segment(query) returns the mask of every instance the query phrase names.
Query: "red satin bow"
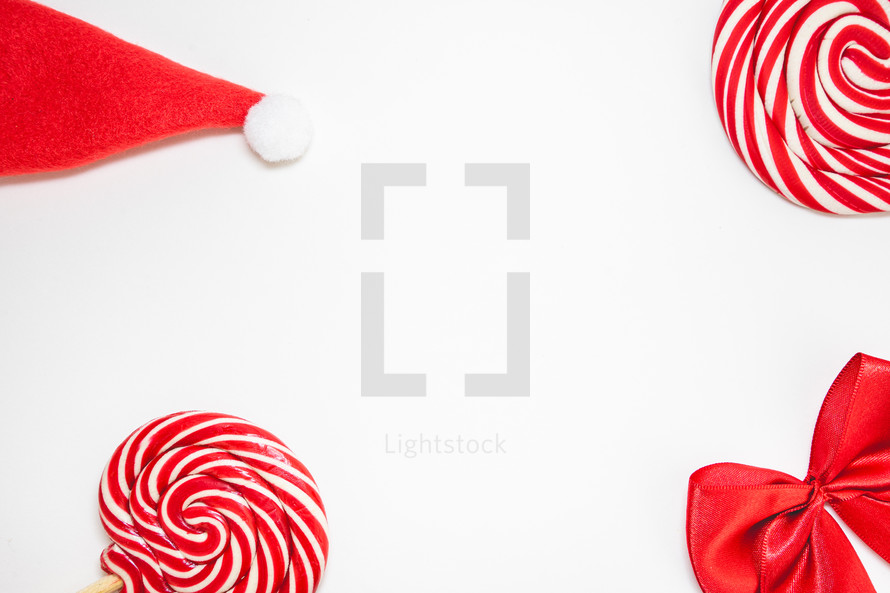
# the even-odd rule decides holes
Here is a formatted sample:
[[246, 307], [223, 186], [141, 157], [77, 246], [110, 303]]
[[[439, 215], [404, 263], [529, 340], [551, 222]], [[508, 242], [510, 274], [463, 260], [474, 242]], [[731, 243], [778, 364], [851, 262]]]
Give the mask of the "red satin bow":
[[704, 593], [867, 593], [875, 590], [856, 553], [840, 527], [824, 507], [829, 504], [846, 524], [885, 560], [890, 561], [890, 362], [859, 354], [844, 367], [827, 394], [816, 425], [807, 477], [802, 481], [781, 472], [728, 463], [706, 466], [690, 477], [687, 514], [687, 543], [696, 577]]

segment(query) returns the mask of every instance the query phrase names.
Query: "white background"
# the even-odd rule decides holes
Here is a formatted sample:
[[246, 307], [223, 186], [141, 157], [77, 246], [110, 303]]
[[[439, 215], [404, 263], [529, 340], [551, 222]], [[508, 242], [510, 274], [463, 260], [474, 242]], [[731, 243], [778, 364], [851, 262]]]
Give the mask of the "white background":
[[[187, 65], [264, 91], [297, 94], [311, 110], [318, 133], [310, 153], [298, 164], [273, 168], [256, 159], [237, 132], [204, 133], [152, 145], [77, 171], [0, 181], [0, 581], [4, 590], [72, 592], [100, 576], [98, 557], [107, 541], [97, 517], [97, 479], [114, 448], [132, 430], [153, 417], [194, 407], [242, 415], [282, 437], [315, 474], [329, 511], [332, 546], [322, 592], [365, 592], [697, 591], [684, 544], [686, 484], [690, 473], [704, 464], [732, 460], [804, 476], [815, 417], [833, 377], [856, 351], [890, 358], [890, 219], [836, 219], [793, 207], [758, 183], [732, 151], [715, 116], [709, 82], [709, 50], [720, 1], [617, 3], [555, 1], [309, 2], [51, 0], [51, 5]], [[532, 398], [475, 400], [462, 397], [462, 374], [505, 370], [505, 276], [510, 270], [532, 273]], [[360, 274], [365, 270], [386, 272], [386, 371], [428, 373], [429, 397], [409, 401], [360, 397]], [[532, 181], [531, 242], [506, 242], [503, 191], [462, 188], [466, 162], [530, 162]], [[360, 241], [360, 167], [363, 162], [428, 162], [428, 187], [387, 192], [385, 242]], [[427, 436], [505, 439], [506, 455], [402, 457], [385, 452], [385, 438]], [[856, 542], [878, 590], [890, 588], [890, 568]]]

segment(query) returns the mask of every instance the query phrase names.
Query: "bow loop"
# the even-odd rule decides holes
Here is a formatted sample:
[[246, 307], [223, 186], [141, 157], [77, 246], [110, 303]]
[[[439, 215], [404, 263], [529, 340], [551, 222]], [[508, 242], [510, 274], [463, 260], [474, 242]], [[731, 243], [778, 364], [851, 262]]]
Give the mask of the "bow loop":
[[[835, 380], [825, 399], [816, 424], [811, 451], [809, 474], [825, 485], [832, 482], [842, 473], [876, 456], [890, 456], [890, 363], [880, 359], [857, 353], [849, 362]], [[890, 466], [886, 471], [890, 477]]]
[[824, 481], [830, 494], [828, 501], [848, 526], [867, 544], [886, 560], [890, 561], [890, 362], [858, 353], [842, 370], [826, 396], [814, 433], [809, 473]]
[[694, 473], [690, 479], [687, 515], [687, 539], [694, 570], [704, 591], [718, 593], [757, 591], [763, 562], [753, 550], [760, 548], [764, 529], [776, 517], [793, 510], [805, 507], [812, 496], [814, 487], [789, 475], [771, 470], [736, 464], [723, 463], [706, 467]]
[[833, 517], [824, 508], [829, 503], [848, 526], [885, 559], [890, 561], [890, 362], [859, 354], [846, 365], [827, 394], [814, 432], [808, 477], [804, 482], [781, 472], [735, 464], [718, 464], [699, 469], [690, 479], [687, 515], [687, 541], [695, 575], [705, 593], [874, 593], [874, 589], [854, 549]]

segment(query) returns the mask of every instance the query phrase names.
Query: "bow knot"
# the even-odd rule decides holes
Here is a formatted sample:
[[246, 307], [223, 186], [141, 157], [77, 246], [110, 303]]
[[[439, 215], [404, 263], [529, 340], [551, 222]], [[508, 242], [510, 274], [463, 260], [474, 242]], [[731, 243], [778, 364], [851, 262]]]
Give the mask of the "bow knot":
[[807, 506], [810, 507], [817, 507], [815, 506], [823, 507], [826, 502], [828, 494], [828, 489], [817, 480], [813, 479], [810, 483], [812, 490]]
[[803, 481], [777, 471], [730, 463], [708, 466], [695, 472], [690, 479], [687, 524], [688, 547], [696, 577], [705, 593], [874, 593], [874, 589], [853, 547], [824, 505], [829, 505], [860, 538], [886, 560], [890, 561], [890, 362], [858, 354], [843, 369], [826, 396], [814, 433], [808, 475]]

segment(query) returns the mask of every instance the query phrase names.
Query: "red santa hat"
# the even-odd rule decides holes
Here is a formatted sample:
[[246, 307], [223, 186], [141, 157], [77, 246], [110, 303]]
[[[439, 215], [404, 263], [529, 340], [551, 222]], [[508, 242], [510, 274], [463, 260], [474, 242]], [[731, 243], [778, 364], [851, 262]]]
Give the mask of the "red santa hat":
[[186, 67], [116, 37], [89, 24], [29, 0], [0, 0], [0, 157], [0, 177], [76, 167], [161, 138], [205, 128], [243, 127], [249, 146], [265, 160], [275, 162], [299, 158], [308, 147], [312, 128], [298, 100], [282, 96], [269, 96]]

